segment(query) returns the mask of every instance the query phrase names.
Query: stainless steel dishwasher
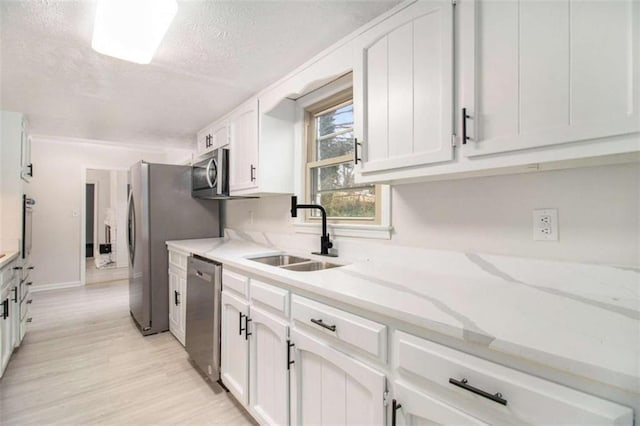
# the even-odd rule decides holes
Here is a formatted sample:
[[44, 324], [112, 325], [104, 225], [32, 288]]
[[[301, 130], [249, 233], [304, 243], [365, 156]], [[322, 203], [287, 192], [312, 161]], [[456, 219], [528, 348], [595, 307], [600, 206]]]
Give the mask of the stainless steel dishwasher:
[[186, 318], [186, 349], [195, 365], [213, 381], [218, 381], [220, 377], [220, 349], [221, 317], [221, 293], [222, 265], [207, 259], [194, 255], [188, 258], [187, 295]]

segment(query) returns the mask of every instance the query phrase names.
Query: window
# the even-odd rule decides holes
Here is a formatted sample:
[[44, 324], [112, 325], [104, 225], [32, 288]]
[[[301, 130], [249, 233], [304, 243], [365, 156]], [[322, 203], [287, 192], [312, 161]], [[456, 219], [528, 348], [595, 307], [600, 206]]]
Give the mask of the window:
[[[320, 204], [326, 209], [328, 218], [333, 222], [364, 223], [375, 224], [379, 223], [379, 191], [376, 185], [367, 184], [365, 185], [355, 183], [354, 158], [353, 104], [351, 90], [347, 90], [309, 108], [306, 113], [307, 135], [307, 198], [311, 203]], [[316, 210], [308, 210], [307, 221], [312, 222], [319, 219], [322, 215]]]

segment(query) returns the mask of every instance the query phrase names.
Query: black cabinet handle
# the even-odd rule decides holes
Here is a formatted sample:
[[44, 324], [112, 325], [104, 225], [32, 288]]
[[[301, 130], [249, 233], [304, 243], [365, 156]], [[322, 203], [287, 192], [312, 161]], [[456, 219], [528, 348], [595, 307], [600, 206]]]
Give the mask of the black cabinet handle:
[[179, 299], [179, 297], [180, 293], [176, 290], [174, 290], [174, 303], [177, 307], [180, 304]]
[[20, 266], [15, 266], [17, 267], [13, 267], [13, 270], [21, 270], [24, 268]]
[[253, 183], [256, 179], [255, 176], [256, 166], [255, 168], [253, 164], [251, 164], [250, 169], [250, 174], [251, 180]]
[[28, 323], [31, 323], [32, 322], [32, 318], [30, 317], [26, 319], [27, 324]]
[[30, 162], [27, 166], [28, 170], [29, 168], [28, 176], [33, 177], [33, 164], [31, 163]]
[[396, 411], [402, 407], [402, 405], [397, 403], [397, 401], [398, 400], [394, 399], [392, 401], [392, 423], [391, 421], [392, 426], [396, 426]]
[[295, 346], [290, 340], [287, 340], [287, 370], [291, 370], [290, 369], [291, 364], [293, 364], [296, 362], [293, 360], [291, 360], [291, 353], [290, 355], [291, 348]]
[[242, 333], [244, 330], [242, 326], [242, 320], [244, 316], [245, 315], [241, 312], [239, 312], [239, 335], [242, 335]]
[[18, 293], [18, 289], [19, 288], [15, 287], [13, 289], [14, 294], [14, 298], [13, 300], [14, 302], [18, 302], [18, 298], [17, 293]]
[[449, 378], [449, 383], [481, 396], [485, 398], [489, 399], [495, 402], [507, 406], [507, 400], [502, 398], [502, 393], [491, 394], [487, 392], [472, 386], [468, 384], [466, 377], [461, 380], [457, 380], [453, 378]]
[[249, 322], [253, 321], [247, 316], [245, 316], [245, 340], [248, 340], [248, 337], [253, 334], [249, 332]]
[[462, 144], [466, 144], [467, 142], [472, 140], [472, 138], [468, 137], [467, 134], [467, 119], [472, 119], [472, 117], [471, 116], [467, 114], [467, 110], [466, 108], [462, 108]]
[[314, 318], [310, 319], [311, 322], [320, 326], [333, 332], [337, 331], [336, 330], [336, 325], [329, 325], [325, 323], [324, 323], [322, 319], [312, 319]]
[[36, 268], [34, 266], [30, 266], [26, 269], [30, 270], [34, 270]]
[[26, 303], [28, 304], [32, 304], [33, 300], [31, 299], [29, 299], [29, 301], [28, 299]]
[[361, 146], [361, 143], [359, 143], [356, 137], [354, 140], [354, 164], [357, 165], [360, 160], [361, 163], [362, 159], [359, 157], [358, 152], [358, 146]]
[[2, 313], [3, 320], [6, 320], [9, 316], [9, 299], [7, 298], [2, 302], [3, 308], [3, 315]]
[[32, 286], [33, 282], [27, 282], [26, 285], [28, 286]]

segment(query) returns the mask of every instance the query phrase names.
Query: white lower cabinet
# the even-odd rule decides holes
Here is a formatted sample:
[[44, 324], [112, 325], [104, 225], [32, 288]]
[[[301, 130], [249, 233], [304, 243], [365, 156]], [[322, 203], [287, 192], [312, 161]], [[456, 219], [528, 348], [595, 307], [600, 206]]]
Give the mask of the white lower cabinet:
[[385, 419], [384, 397], [386, 382], [384, 374], [329, 346], [320, 340], [293, 329], [291, 333], [291, 341], [295, 346], [295, 357], [292, 367], [291, 385], [292, 413], [291, 425], [384, 425]]
[[391, 407], [391, 426], [401, 425], [412, 426], [431, 425], [435, 424], [448, 425], [487, 425], [487, 424], [452, 407], [424, 392], [400, 382], [394, 382], [394, 397]]
[[180, 251], [169, 249], [168, 254], [169, 268], [168, 272], [169, 282], [169, 330], [184, 347], [186, 343], [186, 324], [187, 280], [187, 268], [188, 254]]
[[19, 311], [15, 309], [16, 305], [13, 301], [14, 293], [12, 289], [15, 287], [13, 285], [14, 279], [8, 284], [4, 284], [0, 293], [0, 377], [5, 369], [16, 345], [17, 337], [15, 333], [16, 326], [19, 322]]
[[[538, 378], [403, 332], [396, 332], [394, 340], [394, 359], [393, 368], [397, 375], [422, 383], [421, 389], [470, 415], [492, 424], [566, 424], [633, 425], [633, 411], [629, 408]], [[396, 398], [398, 403], [405, 407], [401, 394], [407, 390], [401, 385], [396, 387]], [[415, 402], [416, 396], [411, 392], [409, 399]], [[410, 405], [406, 410], [415, 410]]]
[[249, 364], [250, 378], [249, 382], [250, 396], [250, 410], [260, 424], [286, 425], [289, 421], [289, 365], [287, 361], [289, 356], [288, 323], [284, 320], [271, 315], [264, 311], [251, 305], [250, 310], [250, 360]]
[[186, 272], [170, 266], [169, 273], [169, 323], [170, 331], [184, 347], [186, 343], [186, 290]]
[[291, 294], [288, 289], [256, 280], [232, 271], [224, 271], [222, 299], [222, 335], [221, 378], [228, 389], [259, 423], [265, 425], [386, 425], [390, 426], [453, 425], [591, 424], [629, 426], [633, 425], [633, 409], [477, 357], [395, 329], [395, 324], [386, 324], [361, 316], [326, 303]]
[[221, 379], [232, 394], [243, 404], [248, 405], [248, 390], [249, 348], [247, 331], [249, 308], [249, 303], [223, 290], [221, 300], [222, 309], [221, 340]]

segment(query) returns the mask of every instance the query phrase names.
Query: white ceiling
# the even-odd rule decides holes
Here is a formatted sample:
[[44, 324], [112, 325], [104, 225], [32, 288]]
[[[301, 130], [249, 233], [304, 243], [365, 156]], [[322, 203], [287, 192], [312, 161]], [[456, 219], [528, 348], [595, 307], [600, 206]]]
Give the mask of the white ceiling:
[[189, 148], [198, 130], [344, 36], [396, 4], [399, 0], [371, 1], [180, 1], [178, 12], [153, 61], [148, 65], [138, 65], [98, 54], [90, 48], [95, 3], [86, 1], [22, 1], [0, 0], [0, 109], [26, 112], [32, 134], [140, 143]]

